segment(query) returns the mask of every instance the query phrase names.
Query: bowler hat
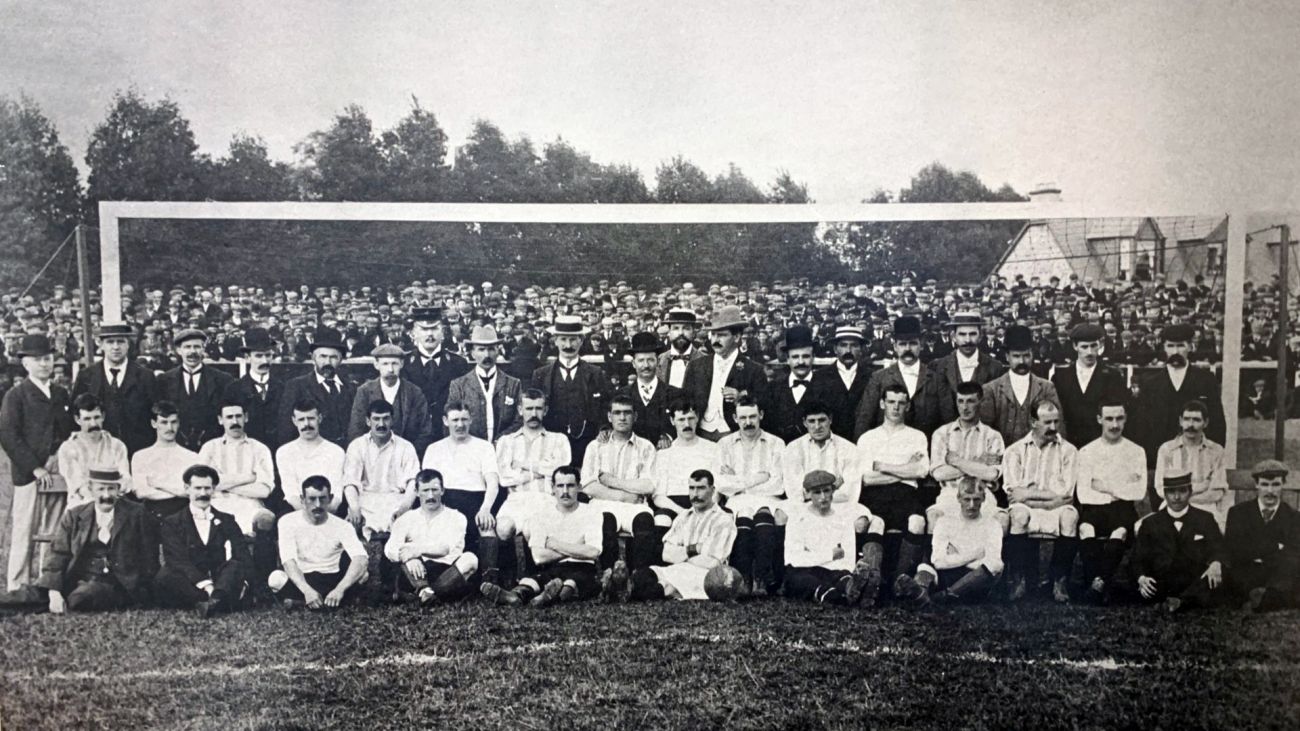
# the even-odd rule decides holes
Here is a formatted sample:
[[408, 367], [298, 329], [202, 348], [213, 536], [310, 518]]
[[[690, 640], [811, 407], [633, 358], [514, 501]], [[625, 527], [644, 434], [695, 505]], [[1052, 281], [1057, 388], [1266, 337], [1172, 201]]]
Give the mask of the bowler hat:
[[268, 332], [265, 328], [255, 327], [257, 328], [251, 328], [245, 333], [243, 343], [240, 348], [240, 352], [245, 354], [253, 352], [258, 352], [273, 351], [276, 347]]
[[664, 352], [666, 349], [661, 341], [655, 334], [648, 332], [638, 332], [632, 336], [630, 346], [630, 352], [634, 354], [648, 352], [658, 354]]
[[790, 328], [786, 331], [785, 338], [781, 349], [788, 350], [803, 348], [810, 348], [815, 346], [811, 329], [805, 326], [797, 325]]
[[1012, 325], [1006, 329], [1004, 338], [1005, 346], [1008, 351], [1018, 351], [1031, 350], [1033, 347], [1033, 338], [1032, 331], [1028, 327], [1021, 325]]
[[312, 352], [320, 348], [330, 348], [339, 351], [340, 354], [346, 352], [346, 348], [343, 342], [341, 334], [333, 328], [325, 327], [318, 327], [314, 332], [311, 348]]
[[922, 334], [922, 330], [920, 321], [916, 316], [906, 315], [895, 319], [893, 323], [893, 336], [895, 340], [899, 340], [907, 338], [919, 338]]
[[1190, 325], [1184, 324], [1173, 324], [1164, 328], [1162, 332], [1162, 342], [1179, 342], [1190, 343], [1194, 335], [1194, 330]]
[[18, 355], [26, 357], [42, 357], [54, 353], [54, 350], [49, 339], [44, 334], [29, 334], [23, 336], [17, 351]]

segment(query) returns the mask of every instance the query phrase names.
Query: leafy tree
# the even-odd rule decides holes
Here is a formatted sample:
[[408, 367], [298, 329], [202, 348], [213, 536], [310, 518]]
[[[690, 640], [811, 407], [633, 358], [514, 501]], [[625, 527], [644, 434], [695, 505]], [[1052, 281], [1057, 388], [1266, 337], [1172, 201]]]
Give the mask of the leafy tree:
[[92, 204], [107, 200], [152, 200], [171, 201], [202, 200], [208, 193], [206, 174], [209, 160], [200, 154], [190, 124], [174, 101], [165, 98], [152, 104], [133, 90], [117, 93], [105, 119], [93, 131], [88, 147], [86, 162], [90, 170], [88, 178], [88, 198]]
[[236, 134], [231, 140], [227, 154], [215, 162], [212, 168], [211, 196], [214, 200], [229, 201], [281, 201], [296, 200], [298, 191], [294, 183], [291, 168], [285, 163], [271, 160], [264, 139], [246, 134]]
[[668, 162], [660, 165], [656, 172], [657, 184], [655, 198], [659, 203], [714, 203], [714, 187], [703, 170], [678, 155]]
[[432, 202], [445, 199], [448, 194], [449, 170], [446, 164], [448, 138], [433, 113], [421, 107], [418, 100], [413, 98], [411, 111], [392, 129], [384, 132], [380, 137], [379, 143], [383, 159], [388, 201]]
[[371, 120], [361, 106], [353, 104], [346, 107], [343, 112], [335, 116], [333, 123], [328, 129], [315, 131], [295, 147], [301, 161], [299, 172], [306, 198], [313, 200], [334, 201], [380, 201], [390, 199], [385, 186], [384, 158], [374, 133]]
[[0, 258], [0, 285], [23, 286], [70, 232], [80, 218], [82, 206], [81, 190], [76, 169], [55, 128], [35, 103], [25, 98], [18, 101], [0, 97], [0, 250], [6, 254]]

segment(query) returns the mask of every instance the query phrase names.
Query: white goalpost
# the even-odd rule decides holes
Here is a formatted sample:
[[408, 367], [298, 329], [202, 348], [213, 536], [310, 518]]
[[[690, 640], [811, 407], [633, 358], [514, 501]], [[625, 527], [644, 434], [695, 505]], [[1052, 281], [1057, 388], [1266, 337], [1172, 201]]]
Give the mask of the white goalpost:
[[[129, 219], [397, 222], [553, 224], [796, 224], [850, 222], [993, 221], [1081, 218], [1116, 218], [1189, 215], [1189, 211], [1154, 211], [1137, 207], [1102, 207], [1066, 202], [923, 204], [572, 204], [278, 202], [127, 202], [100, 202], [99, 207], [101, 291], [105, 322], [122, 318], [120, 221]], [[1228, 212], [1228, 236], [1224, 246], [1225, 302], [1221, 396], [1227, 415], [1226, 459], [1229, 466], [1236, 467], [1238, 425], [1235, 416], [1239, 395], [1246, 258], [1246, 210]]]

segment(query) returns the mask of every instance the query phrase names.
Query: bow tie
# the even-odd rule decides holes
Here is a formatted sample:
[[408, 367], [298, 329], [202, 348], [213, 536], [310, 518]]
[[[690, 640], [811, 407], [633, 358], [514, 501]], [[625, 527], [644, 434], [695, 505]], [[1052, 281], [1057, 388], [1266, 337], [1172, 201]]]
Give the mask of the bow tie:
[[688, 354], [670, 354], [670, 359], [674, 361], [689, 361], [691, 356]]
[[807, 379], [802, 379], [796, 378], [792, 384], [792, 388], [801, 386], [806, 388], [810, 385], [810, 381]]

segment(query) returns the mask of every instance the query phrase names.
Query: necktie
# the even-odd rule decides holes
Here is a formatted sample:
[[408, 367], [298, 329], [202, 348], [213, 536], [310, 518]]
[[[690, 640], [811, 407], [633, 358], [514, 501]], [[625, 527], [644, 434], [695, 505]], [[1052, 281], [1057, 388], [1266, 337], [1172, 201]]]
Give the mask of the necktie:
[[255, 385], [259, 399], [265, 402], [268, 385], [266, 382], [255, 382]]
[[576, 363], [573, 367], [569, 367], [561, 365], [561, 367], [564, 373], [564, 381], [572, 381], [574, 377], [574, 373], [577, 368]]
[[1272, 520], [1274, 516], [1276, 511], [1275, 510], [1263, 514], [1263, 521], [1266, 525]]
[[120, 369], [116, 368], [111, 368], [110, 371], [111, 376], [110, 381], [111, 385], [113, 389], [117, 389], [121, 386], [119, 377]]
[[670, 356], [672, 361], [681, 361], [686, 362], [690, 360], [690, 356], [686, 354], [674, 354]]
[[187, 395], [193, 395], [196, 389], [195, 378], [195, 373], [187, 371], [186, 374], [186, 383]]
[[484, 391], [491, 391], [491, 387], [493, 376], [484, 376], [480, 375], [479, 377], [483, 385]]
[[331, 380], [327, 380], [325, 383], [325, 387], [329, 395], [333, 396], [338, 394], [338, 389], [335, 381]]

